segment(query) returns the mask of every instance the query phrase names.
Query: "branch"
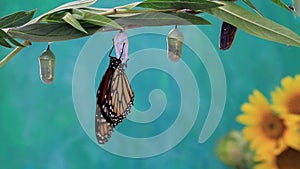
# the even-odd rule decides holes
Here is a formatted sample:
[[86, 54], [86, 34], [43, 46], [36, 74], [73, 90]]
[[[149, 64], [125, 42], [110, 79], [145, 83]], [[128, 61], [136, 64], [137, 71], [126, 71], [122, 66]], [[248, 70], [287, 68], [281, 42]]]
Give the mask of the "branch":
[[[209, 25], [210, 22], [196, 14], [205, 12], [214, 16], [248, 33], [260, 38], [288, 45], [296, 46], [300, 47], [300, 37], [291, 30], [262, 16], [261, 12], [248, 0], [243, 1], [260, 15], [253, 13], [238, 5], [233, 2], [225, 1], [197, 0], [146, 0], [142, 2], [137, 2], [109, 9], [89, 7], [97, 0], [83, 0], [68, 3], [54, 9], [34, 19], [31, 19], [36, 10], [26, 12], [22, 11], [0, 18], [0, 30], [6, 28], [8, 32], [0, 34], [1, 46], [11, 47], [7, 40], [11, 42], [18, 47], [14, 49], [11, 53], [0, 62], [0, 67], [4, 65], [7, 61], [19, 52], [24, 47], [16, 41], [15, 38], [25, 40], [25, 46], [29, 45], [29, 42], [45, 42], [62, 41], [79, 38], [92, 35], [99, 32], [122, 30], [140, 27], [151, 26], [184, 25]], [[276, 0], [277, 4], [282, 1]]]

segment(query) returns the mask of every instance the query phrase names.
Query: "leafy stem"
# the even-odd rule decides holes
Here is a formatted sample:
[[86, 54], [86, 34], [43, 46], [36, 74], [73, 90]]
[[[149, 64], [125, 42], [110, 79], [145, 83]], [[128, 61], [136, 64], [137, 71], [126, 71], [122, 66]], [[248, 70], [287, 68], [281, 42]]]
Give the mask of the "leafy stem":
[[[0, 68], [9, 60], [31, 42], [43, 42], [64, 41], [89, 36], [98, 32], [121, 30], [140, 27], [178, 25], [208, 25], [211, 23], [204, 18], [198, 13], [204, 13], [212, 15], [229, 24], [257, 37], [287, 45], [300, 47], [300, 36], [284, 26], [274, 22], [264, 17], [261, 11], [255, 7], [250, 0], [244, 0], [242, 1], [258, 14], [255, 14], [231, 1], [201, 0], [146, 0], [112, 8], [100, 8], [90, 7], [97, 0], [81, 0], [68, 3], [47, 12], [32, 20], [36, 10], [28, 11], [22, 11], [0, 18], [0, 46], [12, 48], [12, 45], [17, 46], [11, 53], [0, 62]], [[280, 0], [272, 0], [272, 2], [287, 9], [285, 4]], [[24, 44], [20, 44], [16, 39], [20, 39], [24, 40]]]

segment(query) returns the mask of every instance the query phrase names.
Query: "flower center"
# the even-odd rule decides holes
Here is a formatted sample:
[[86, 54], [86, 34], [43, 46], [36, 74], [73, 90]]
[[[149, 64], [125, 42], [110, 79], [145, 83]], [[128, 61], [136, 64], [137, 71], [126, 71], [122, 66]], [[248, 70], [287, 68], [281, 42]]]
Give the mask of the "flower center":
[[261, 126], [265, 135], [272, 139], [276, 139], [280, 138], [283, 134], [285, 129], [285, 126], [282, 120], [278, 118], [275, 114], [271, 113], [266, 113], [261, 123]]
[[296, 114], [300, 115], [300, 93], [294, 93], [288, 100], [287, 105], [290, 113], [295, 114]]
[[289, 148], [283, 152], [279, 155], [277, 156], [276, 161], [277, 165], [279, 168], [280, 169], [299, 169], [300, 167], [300, 152], [295, 150], [291, 148]]

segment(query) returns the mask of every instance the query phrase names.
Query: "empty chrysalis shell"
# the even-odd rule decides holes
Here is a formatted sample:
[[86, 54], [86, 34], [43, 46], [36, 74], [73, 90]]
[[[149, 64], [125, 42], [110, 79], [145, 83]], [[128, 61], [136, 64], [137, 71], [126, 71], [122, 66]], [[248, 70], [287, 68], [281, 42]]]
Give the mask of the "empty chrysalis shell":
[[48, 45], [48, 47], [41, 55], [38, 59], [39, 60], [40, 72], [40, 77], [43, 83], [48, 84], [54, 83], [53, 82], [54, 78], [55, 64], [55, 57], [53, 53], [50, 49], [50, 45]]
[[[126, 63], [126, 62], [128, 59], [128, 48], [129, 44], [128, 37], [125, 33], [124, 31], [120, 31], [114, 38], [114, 45], [116, 53], [116, 57], [122, 60], [122, 63]], [[122, 52], [122, 56], [120, 56], [121, 54]], [[124, 50], [123, 52], [121, 51]]]
[[180, 60], [182, 56], [182, 48], [184, 37], [182, 33], [178, 30], [177, 26], [176, 26], [168, 33], [167, 40], [167, 53], [168, 57], [171, 61], [176, 62]]

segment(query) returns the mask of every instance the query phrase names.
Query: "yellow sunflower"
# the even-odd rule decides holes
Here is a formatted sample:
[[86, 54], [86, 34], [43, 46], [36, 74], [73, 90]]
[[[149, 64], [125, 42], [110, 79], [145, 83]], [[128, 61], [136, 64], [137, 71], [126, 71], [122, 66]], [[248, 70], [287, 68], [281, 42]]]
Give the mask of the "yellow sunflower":
[[255, 155], [254, 160], [259, 163], [257, 164], [252, 168], [255, 169], [299, 169], [300, 167], [300, 152], [290, 147], [288, 148], [280, 154], [276, 156], [256, 156]]
[[293, 148], [299, 150], [300, 150], [300, 75], [298, 75], [293, 78], [289, 76], [285, 78], [281, 81], [282, 87], [283, 88], [277, 87], [276, 89], [272, 94], [273, 108], [285, 122], [290, 133], [295, 133], [289, 137], [289, 145]]
[[258, 162], [257, 163], [253, 168], [254, 169], [280, 169], [276, 163], [276, 156], [271, 155], [267, 156], [269, 155], [260, 156], [258, 155], [254, 157], [254, 161]]
[[282, 87], [283, 88], [277, 87], [275, 91], [276, 92], [272, 92], [272, 100], [274, 104], [273, 109], [279, 113], [284, 114], [294, 115], [294, 118], [300, 119], [300, 75], [296, 75], [294, 79], [293, 78], [289, 76], [285, 78], [281, 81]]
[[251, 150], [255, 150], [256, 154], [263, 155], [272, 155], [272, 154], [276, 155], [284, 151], [287, 147], [287, 143], [289, 143], [288, 139], [292, 137], [294, 133], [288, 131], [285, 123], [279, 116], [273, 113], [271, 106], [267, 100], [259, 91], [255, 90], [249, 98], [249, 103], [244, 103], [241, 108], [244, 114], [237, 116], [237, 121], [247, 126], [243, 130], [244, 138], [249, 141]]

